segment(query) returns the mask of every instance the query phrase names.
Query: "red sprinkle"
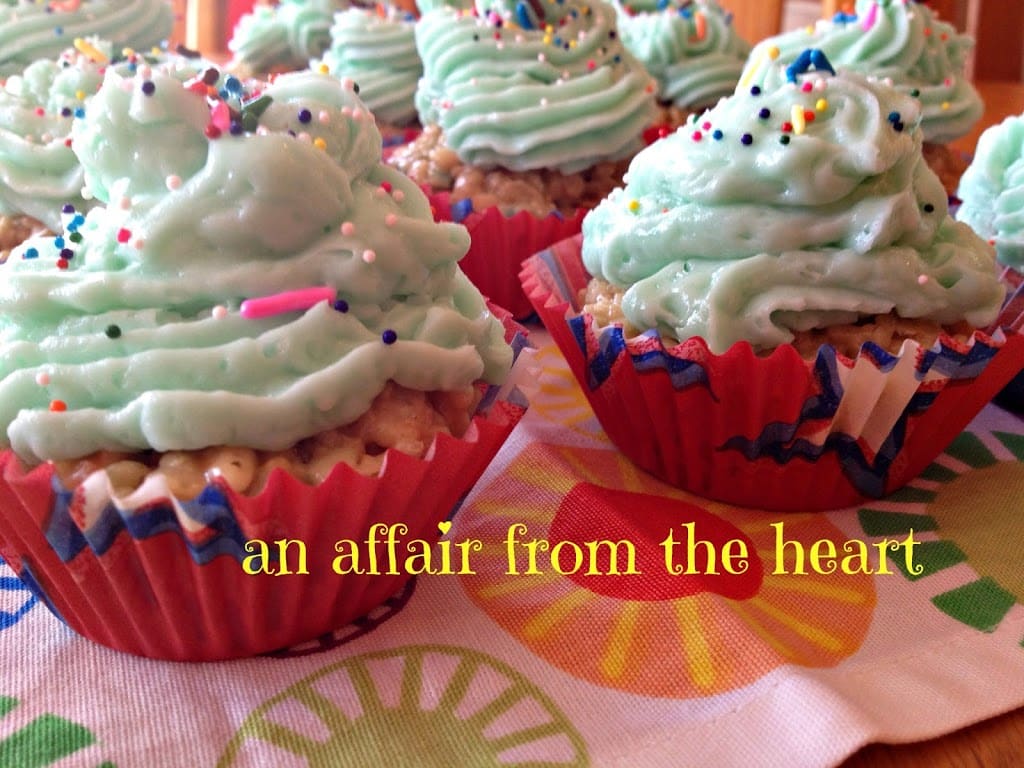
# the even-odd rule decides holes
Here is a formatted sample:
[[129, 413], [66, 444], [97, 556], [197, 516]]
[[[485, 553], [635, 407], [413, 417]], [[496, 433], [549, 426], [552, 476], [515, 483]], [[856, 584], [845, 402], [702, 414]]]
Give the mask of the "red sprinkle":
[[789, 133], [793, 131], [793, 126], [791, 122], [787, 121], [782, 123], [781, 130], [786, 133]]
[[380, 184], [381, 189], [383, 189], [386, 193], [390, 194], [392, 190], [392, 186], [390, 182], [385, 181]]
[[211, 123], [206, 126], [205, 130], [205, 134], [208, 138], [212, 139], [216, 139], [220, 137], [222, 133], [221, 129], [215, 125]]
[[702, 138], [702, 133], [699, 131], [694, 131], [692, 135], [693, 142], [694, 141], [700, 141]]
[[117, 241], [122, 244], [127, 242], [131, 237], [131, 231], [125, 228], [120, 228], [117, 234]]
[[45, 113], [43, 108], [38, 106], [35, 110], [35, 114], [40, 117], [44, 116]]
[[66, 147], [70, 148], [72, 145], [72, 139], [69, 137], [65, 139], [64, 143]]
[[49, 408], [50, 412], [65, 412], [67, 409], [67, 405], [64, 401], [57, 399], [50, 401]]
[[815, 113], [810, 110], [805, 110], [804, 115], [805, 121], [808, 123], [814, 122], [815, 118]]
[[59, 269], [64, 270], [69, 267], [69, 261], [63, 258], [57, 259], [56, 265]]
[[806, 93], [811, 91], [813, 87], [812, 83], [808, 81], [807, 81], [802, 84], [802, 91]]
[[588, 70], [594, 70], [596, 66], [596, 64], [594, 60], [588, 60], [587, 65]]

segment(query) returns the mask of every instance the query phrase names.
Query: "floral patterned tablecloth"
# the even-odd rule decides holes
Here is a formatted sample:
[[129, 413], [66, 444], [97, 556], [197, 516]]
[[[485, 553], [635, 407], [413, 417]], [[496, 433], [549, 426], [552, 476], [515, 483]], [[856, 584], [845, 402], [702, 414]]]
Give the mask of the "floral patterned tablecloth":
[[[458, 512], [445, 540], [481, 542], [468, 561], [471, 574], [422, 575], [365, 619], [313, 642], [262, 658], [204, 665], [164, 663], [127, 656], [77, 638], [0, 565], [0, 766], [146, 766], [631, 766], [832, 766], [869, 741], [906, 741], [932, 737], [1024, 704], [1024, 420], [991, 405], [914, 483], [883, 501], [825, 514], [779, 514], [733, 508], [674, 490], [636, 469], [609, 444], [556, 349], [542, 331], [535, 333], [539, 371], [531, 411]], [[637, 574], [626, 574], [628, 550], [622, 547], [616, 576], [604, 542], [631, 541]], [[691, 566], [692, 574], [669, 574], [668, 565]], [[540, 541], [561, 545], [554, 562]], [[533, 540], [536, 574], [526, 574]], [[795, 573], [798, 550], [803, 552], [805, 573]], [[696, 559], [687, 558], [690, 531]], [[663, 545], [670, 530], [678, 545]]]

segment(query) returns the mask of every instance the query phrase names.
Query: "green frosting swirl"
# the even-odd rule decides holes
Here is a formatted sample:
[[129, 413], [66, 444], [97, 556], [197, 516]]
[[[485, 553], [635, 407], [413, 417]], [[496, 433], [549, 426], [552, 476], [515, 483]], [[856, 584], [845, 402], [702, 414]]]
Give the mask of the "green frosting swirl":
[[166, 0], [82, 0], [78, 3], [30, 2], [23, 0], [0, 0], [0, 77], [16, 73], [38, 59], [55, 58], [77, 38], [100, 37], [113, 43], [115, 47], [129, 46], [141, 50], [161, 44], [170, 35], [173, 25], [172, 8]]
[[415, 121], [417, 116], [414, 100], [416, 86], [423, 70], [415, 45], [414, 30], [415, 17], [390, 6], [383, 17], [371, 10], [353, 8], [336, 14], [331, 32], [331, 44], [322, 61], [331, 73], [340, 78], [351, 78], [359, 84], [359, 96], [381, 122], [396, 126], [407, 125]]
[[416, 27], [416, 42], [425, 70], [415, 96], [421, 123], [441, 125], [448, 145], [468, 164], [483, 167], [502, 166], [516, 171], [550, 167], [570, 174], [603, 161], [627, 157], [642, 147], [641, 132], [654, 118], [653, 84], [639, 63], [625, 50], [615, 28], [615, 10], [600, 0], [590, 3], [550, 0], [478, 0], [474, 14], [443, 7], [425, 13]]
[[998, 125], [988, 128], [979, 139], [973, 161], [962, 177], [957, 194], [963, 201], [956, 215], [957, 219], [968, 224], [981, 236], [994, 242], [998, 259], [1005, 264], [1019, 267], [1024, 264], [1024, 116], [1011, 116]]
[[741, 89], [689, 125], [642, 151], [630, 165], [625, 189], [618, 189], [583, 221], [583, 261], [590, 272], [624, 288], [623, 312], [633, 325], [679, 339], [701, 336], [719, 353], [744, 339], [760, 349], [792, 341], [794, 332], [893, 311], [906, 318], [929, 318], [947, 325], [962, 319], [981, 328], [996, 318], [1004, 292], [995, 274], [992, 250], [967, 227], [950, 219], [943, 186], [921, 158], [920, 102], [856, 73], [842, 72], [836, 77], [811, 76], [798, 85], [785, 84], [764, 92]]
[[241, 17], [228, 44], [233, 57], [229, 67], [246, 69], [251, 73], [266, 73], [274, 69], [295, 70], [306, 68], [310, 60], [321, 57], [331, 42], [330, 30], [334, 13], [349, 7], [349, 0], [282, 0], [277, 6], [257, 5], [252, 12]]
[[896, 88], [919, 99], [922, 104], [922, 128], [926, 142], [943, 143], [964, 135], [981, 116], [983, 107], [980, 96], [963, 74], [967, 55], [974, 44], [973, 40], [939, 18], [924, 4], [892, 0], [858, 0], [856, 5], [857, 19], [848, 21], [822, 21], [812, 28], [802, 29], [764, 40], [755, 47], [748, 60], [741, 82], [758, 82], [774, 77], [773, 82], [763, 83], [771, 88], [784, 77], [772, 61], [768, 51], [776, 47], [780, 53], [776, 63], [788, 65], [806, 48], [821, 49], [834, 66], [892, 80]]
[[681, 0], [614, 0], [623, 41], [627, 48], [657, 80], [659, 99], [682, 108], [711, 105], [734, 90], [751, 47], [737, 34], [732, 24], [732, 17], [714, 0], [699, 0], [695, 3]]
[[[16, 249], [4, 266], [0, 290], [0, 418], [6, 441], [27, 460], [71, 458], [98, 450], [191, 449], [224, 443], [276, 450], [360, 416], [388, 380], [422, 390], [456, 389], [481, 379], [502, 381], [512, 359], [501, 328], [455, 263], [468, 250], [469, 235], [458, 225], [434, 223], [425, 197], [410, 180], [380, 163], [381, 136], [360, 100], [331, 76], [306, 72], [283, 76], [265, 90], [258, 127], [249, 121], [257, 109], [250, 100], [231, 101], [236, 127], [215, 137], [225, 101], [213, 106], [176, 77], [154, 71], [147, 82], [110, 71], [83, 120], [75, 122], [72, 136], [89, 184], [104, 204], [80, 218], [67, 213], [64, 239], [37, 238]], [[242, 301], [321, 285], [335, 290], [343, 306], [322, 301], [310, 308], [249, 320], [238, 311]], [[65, 412], [50, 410], [53, 399], [67, 403]]]

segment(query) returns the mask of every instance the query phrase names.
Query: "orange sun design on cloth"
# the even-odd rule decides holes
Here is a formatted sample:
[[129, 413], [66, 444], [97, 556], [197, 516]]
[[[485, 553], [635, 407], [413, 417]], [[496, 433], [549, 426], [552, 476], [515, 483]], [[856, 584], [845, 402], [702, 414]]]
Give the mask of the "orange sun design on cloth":
[[[532, 444], [457, 517], [458, 537], [480, 539], [484, 545], [472, 561], [475, 574], [460, 577], [471, 600], [534, 653], [570, 674], [609, 688], [675, 699], [708, 696], [748, 685], [786, 662], [808, 667], [833, 667], [859, 648], [868, 629], [876, 600], [871, 575], [832, 574], [775, 575], [775, 530], [770, 523], [783, 520], [786, 539], [808, 546], [824, 538], [840, 543], [848, 538], [821, 514], [772, 515], [711, 502], [671, 488], [640, 471], [616, 451]], [[708, 563], [707, 551], [697, 544], [692, 575], [673, 575], [666, 570], [664, 541], [671, 530], [685, 552], [687, 523], [692, 523], [696, 538], [711, 541], [720, 554], [730, 539], [744, 542], [749, 566], [742, 573], [726, 573], [719, 553], [714, 564]], [[588, 541], [633, 541], [637, 575], [627, 575], [623, 550], [612, 575], [610, 547], [593, 548], [594, 558], [578, 568], [578, 550], [589, 554]], [[547, 540], [551, 550], [535, 549], [537, 574], [528, 576], [529, 554], [526, 541]], [[513, 548], [507, 542], [509, 528], [521, 523]], [[509, 574], [513, 559], [518, 575]], [[685, 554], [674, 563], [687, 563]]]

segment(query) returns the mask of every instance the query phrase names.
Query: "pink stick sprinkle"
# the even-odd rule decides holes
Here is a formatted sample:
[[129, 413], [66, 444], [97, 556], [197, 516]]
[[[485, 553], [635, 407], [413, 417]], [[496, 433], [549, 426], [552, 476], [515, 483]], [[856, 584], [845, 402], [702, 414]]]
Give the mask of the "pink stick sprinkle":
[[240, 309], [241, 316], [248, 319], [257, 319], [284, 313], [309, 309], [323, 301], [333, 302], [337, 294], [335, 289], [327, 286], [321, 286], [284, 292], [269, 296], [251, 299], [242, 302]]
[[878, 3], [874, 2], [868, 11], [862, 23], [862, 29], [865, 31], [872, 29], [876, 22], [879, 8]]

